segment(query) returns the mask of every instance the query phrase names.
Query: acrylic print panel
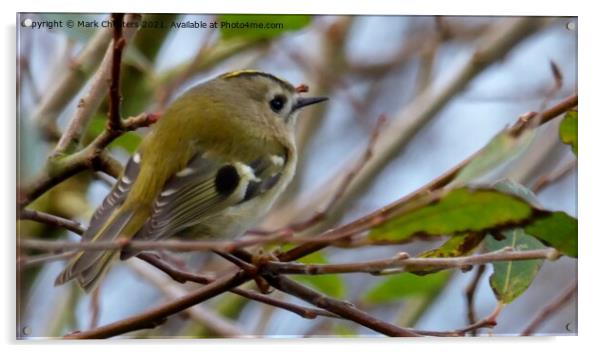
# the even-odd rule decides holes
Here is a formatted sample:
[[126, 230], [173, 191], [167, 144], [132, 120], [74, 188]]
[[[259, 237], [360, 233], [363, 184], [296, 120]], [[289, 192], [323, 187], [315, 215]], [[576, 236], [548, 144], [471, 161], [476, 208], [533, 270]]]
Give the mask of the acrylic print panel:
[[[17, 339], [62, 338], [383, 337], [387, 336], [576, 335], [577, 207], [577, 19], [569, 17], [496, 17], [249, 15], [20, 13], [17, 17], [18, 106]], [[257, 200], [275, 201], [271, 208]]]

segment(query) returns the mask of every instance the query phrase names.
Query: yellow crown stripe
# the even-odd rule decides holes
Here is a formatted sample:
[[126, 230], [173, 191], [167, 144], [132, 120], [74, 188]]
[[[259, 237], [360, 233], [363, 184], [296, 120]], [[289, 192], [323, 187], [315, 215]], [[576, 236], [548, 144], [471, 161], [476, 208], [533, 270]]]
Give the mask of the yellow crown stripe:
[[242, 69], [244, 70], [240, 70], [228, 72], [220, 76], [223, 78], [231, 78], [246, 74], [260, 74], [261, 72], [257, 70], [249, 69]]

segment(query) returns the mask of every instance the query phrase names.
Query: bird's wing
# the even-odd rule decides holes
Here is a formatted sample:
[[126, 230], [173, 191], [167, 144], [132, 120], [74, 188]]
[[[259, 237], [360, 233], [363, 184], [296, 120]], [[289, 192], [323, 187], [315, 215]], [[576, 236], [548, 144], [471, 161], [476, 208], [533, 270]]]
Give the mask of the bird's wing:
[[[197, 154], [191, 160], [186, 167], [177, 173], [166, 183], [154, 202], [151, 217], [133, 238], [135, 240], [157, 240], [171, 236], [188, 228], [201, 224], [205, 216], [216, 213], [224, 209], [250, 200], [271, 189], [278, 181], [285, 163], [284, 157], [271, 155], [260, 158], [250, 163], [218, 161], [206, 155]], [[127, 259], [137, 253], [124, 248], [121, 254], [121, 259]]]

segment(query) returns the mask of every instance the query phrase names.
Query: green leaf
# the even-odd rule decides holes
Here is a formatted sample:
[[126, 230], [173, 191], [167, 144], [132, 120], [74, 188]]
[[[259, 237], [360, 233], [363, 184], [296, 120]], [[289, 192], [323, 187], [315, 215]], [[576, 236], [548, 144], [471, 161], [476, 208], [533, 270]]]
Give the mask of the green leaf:
[[529, 234], [536, 237], [543, 242], [553, 247], [567, 255], [573, 257], [578, 257], [578, 223], [576, 219], [563, 212], [558, 211], [540, 219], [536, 220], [524, 229]]
[[525, 223], [534, 214], [534, 210], [526, 201], [511, 195], [507, 195], [496, 190], [460, 188], [448, 192], [434, 201], [428, 196], [415, 201], [417, 205], [427, 204], [421, 207], [416, 207], [393, 218], [387, 222], [372, 229], [369, 238], [375, 241], [401, 241], [408, 240], [416, 235], [426, 236], [433, 235], [437, 236], [471, 232], [476, 232]]
[[[133, 154], [136, 150], [141, 142], [142, 138], [138, 133], [134, 132], [127, 132], [116, 139], [108, 146], [113, 147], [118, 147], [123, 149], [129, 153], [129, 154]], [[88, 133], [93, 137], [91, 138], [98, 136], [106, 127], [106, 119], [99, 116], [92, 118], [88, 128]]]
[[[553, 247], [569, 256], [574, 257], [578, 257], [578, 249], [577, 244], [578, 230], [577, 219], [574, 218], [563, 212], [553, 212], [543, 217], [536, 219], [525, 228], [526, 233], [537, 238], [545, 244]], [[509, 180], [505, 180], [494, 184], [495, 188], [500, 191], [518, 196], [529, 202], [533, 205], [539, 205], [535, 195], [531, 190], [520, 184]]]
[[[345, 285], [343, 280], [340, 275], [332, 274], [326, 275], [293, 275], [292, 278], [308, 285], [315, 289], [320, 291], [325, 294], [337, 298], [343, 298], [345, 294]], [[315, 252], [298, 260], [298, 262], [304, 263], [321, 264], [326, 264], [328, 261], [323, 252]]]
[[[421, 253], [416, 257], [429, 258], [456, 257], [463, 256], [472, 252], [481, 242], [485, 236], [485, 233], [480, 232], [478, 233], [468, 233], [452, 237], [439, 247], [435, 249], [429, 250]], [[411, 266], [405, 267], [408, 271], [418, 275], [423, 275], [439, 271], [442, 269], [434, 269], [422, 267], [419, 269], [415, 269]]]
[[460, 171], [456, 177], [450, 184], [451, 187], [460, 186], [465, 184], [495, 169], [504, 163], [518, 156], [529, 146], [535, 135], [534, 130], [529, 129], [517, 136], [507, 130], [501, 132], [491, 139], [489, 143]]
[[402, 299], [407, 298], [437, 295], [447, 282], [451, 272], [449, 271], [443, 271], [425, 276], [420, 276], [409, 273], [404, 273], [387, 276], [387, 277], [365, 293], [362, 300], [367, 304], [377, 304], [393, 302]]
[[[525, 260], [523, 261], [493, 262], [494, 273], [490, 276], [489, 281], [491, 287], [498, 300], [506, 304], [511, 302], [522, 294], [530, 285], [537, 274], [544, 260]], [[503, 232], [505, 239], [497, 242], [493, 237], [488, 236], [485, 241], [486, 246], [489, 251], [495, 251], [509, 246], [519, 251], [532, 250], [544, 248], [546, 247], [533, 237], [528, 235], [521, 229], [516, 229]]]
[[576, 156], [578, 153], [578, 111], [568, 111], [565, 116], [559, 127], [560, 138], [563, 143], [571, 145], [572, 150]]
[[223, 39], [242, 38], [259, 40], [273, 38], [278, 36], [288, 31], [294, 31], [306, 27], [311, 21], [311, 16], [305, 15], [272, 15], [250, 14], [229, 14], [219, 16], [218, 23], [220, 30]]
[[536, 196], [530, 189], [523, 185], [512, 180], [508, 179], [503, 179], [493, 184], [493, 187], [497, 190], [506, 194], [517, 196], [535, 206], [539, 206], [540, 204]]

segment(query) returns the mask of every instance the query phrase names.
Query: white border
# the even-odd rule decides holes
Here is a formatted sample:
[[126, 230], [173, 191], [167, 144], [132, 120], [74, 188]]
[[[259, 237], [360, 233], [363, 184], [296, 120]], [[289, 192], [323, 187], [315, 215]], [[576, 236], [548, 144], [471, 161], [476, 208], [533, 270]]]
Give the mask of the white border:
[[[596, 151], [601, 151], [602, 113], [593, 105], [600, 100], [600, 68], [602, 61], [599, 48], [600, 12], [592, 5], [569, 1], [543, 1], [505, 0], [500, 2], [459, 0], [449, 1], [406, 1], [395, 3], [390, 0], [372, 0], [368, 1], [348, 0], [259, 1], [241, 0], [224, 2], [188, 1], [128, 1], [106, 0], [99, 2], [74, 2], [65, 0], [41, 1], [21, 0], [17, 1], [3, 1], [1, 7], [3, 50], [1, 70], [4, 79], [0, 94], [3, 110], [2, 167], [2, 193], [4, 197], [2, 217], [4, 246], [4, 289], [0, 291], [5, 309], [0, 330], [9, 351], [33, 351], [46, 352], [50, 350], [81, 353], [82, 349], [92, 352], [102, 352], [117, 345], [136, 345], [133, 349], [164, 353], [166, 349], [181, 352], [212, 352], [218, 348], [246, 352], [303, 352], [323, 346], [343, 352], [365, 352], [370, 348], [377, 348], [379, 352], [429, 350], [436, 348], [443, 350], [460, 349], [464, 352], [505, 352], [523, 345], [546, 352], [589, 351], [588, 347], [600, 347], [597, 338], [599, 319], [600, 267], [593, 259], [599, 258], [601, 235], [595, 224], [600, 218], [600, 156], [596, 156]], [[104, 12], [113, 11], [215, 13], [231, 12], [369, 14], [524, 15], [562, 15], [579, 16], [579, 83], [581, 95], [579, 134], [581, 139], [579, 174], [579, 226], [581, 235], [579, 269], [579, 337], [517, 339], [513, 338], [447, 339], [359, 339], [350, 340], [328, 339], [293, 340], [233, 340], [179, 341], [176, 348], [173, 341], [114, 341], [101, 344], [52, 342], [43, 344], [34, 342], [15, 342], [14, 337], [14, 281], [15, 151], [16, 146], [14, 116], [15, 88], [13, 78], [15, 74], [15, 15], [16, 11], [31, 12]]]

